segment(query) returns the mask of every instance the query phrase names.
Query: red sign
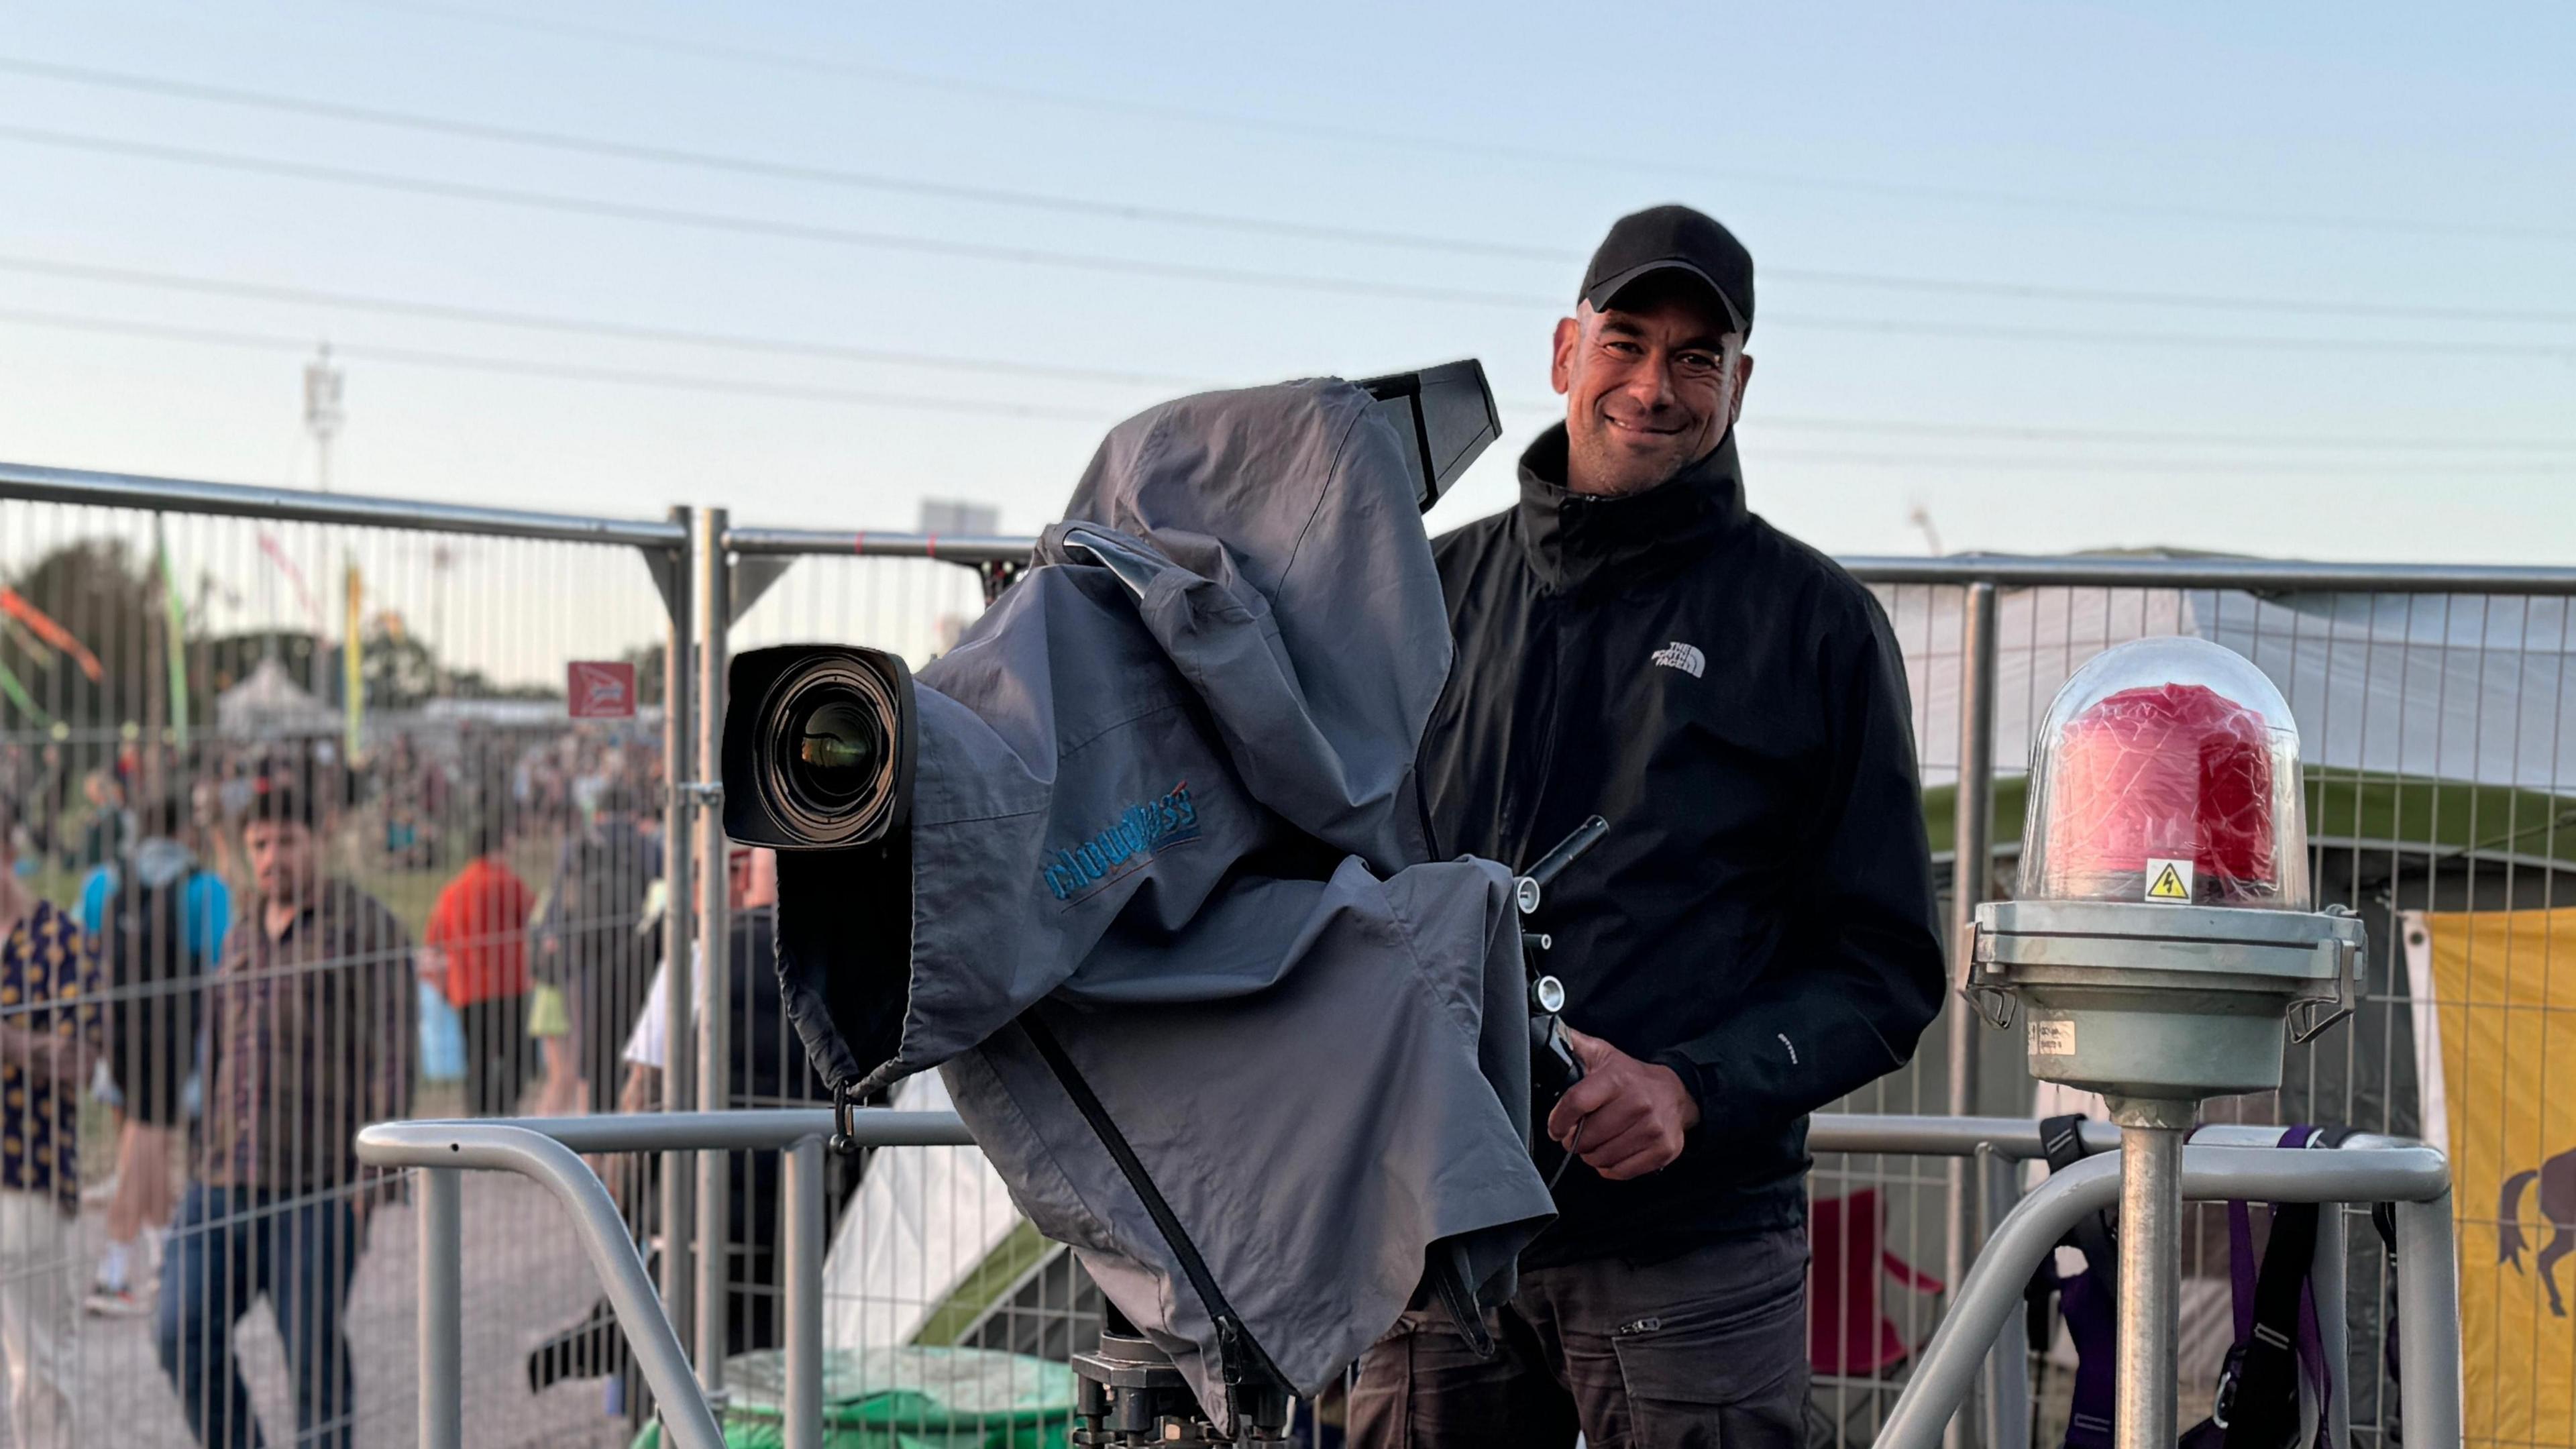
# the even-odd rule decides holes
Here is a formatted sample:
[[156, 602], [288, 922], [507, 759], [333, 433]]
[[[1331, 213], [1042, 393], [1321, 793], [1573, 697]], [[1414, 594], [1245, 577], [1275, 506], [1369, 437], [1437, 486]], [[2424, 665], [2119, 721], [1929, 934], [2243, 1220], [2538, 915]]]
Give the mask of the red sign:
[[572, 661], [569, 666], [567, 694], [569, 714], [574, 719], [634, 718], [636, 714], [636, 667], [633, 663], [610, 661]]

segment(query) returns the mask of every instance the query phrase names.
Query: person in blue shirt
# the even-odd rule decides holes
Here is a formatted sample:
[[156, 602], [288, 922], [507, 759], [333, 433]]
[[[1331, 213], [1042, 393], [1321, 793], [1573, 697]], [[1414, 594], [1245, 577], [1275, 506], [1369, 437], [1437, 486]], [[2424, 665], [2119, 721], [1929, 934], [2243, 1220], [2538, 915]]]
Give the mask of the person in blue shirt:
[[[150, 1311], [149, 1272], [135, 1273], [135, 1246], [148, 1230], [156, 1241], [176, 1202], [170, 1174], [171, 1134], [185, 1127], [187, 1084], [197, 1068], [199, 980], [219, 959], [232, 914], [229, 891], [219, 876], [203, 867], [187, 841], [190, 825], [183, 797], [171, 796], [142, 811], [141, 837], [122, 860], [98, 866], [84, 880], [77, 910], [82, 931], [96, 946], [103, 976], [110, 983], [107, 1061], [123, 1108], [115, 1192], [108, 1215], [108, 1242], [100, 1260], [88, 1308], [102, 1316], [136, 1316]], [[157, 1258], [155, 1242], [146, 1244], [145, 1259]]]

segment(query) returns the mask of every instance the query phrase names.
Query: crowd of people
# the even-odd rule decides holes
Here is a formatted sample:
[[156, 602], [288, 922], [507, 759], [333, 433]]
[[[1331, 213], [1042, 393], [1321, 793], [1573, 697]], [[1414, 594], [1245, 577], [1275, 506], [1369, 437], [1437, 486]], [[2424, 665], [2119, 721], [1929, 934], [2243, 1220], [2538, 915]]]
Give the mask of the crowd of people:
[[[342, 1318], [371, 1215], [400, 1184], [357, 1163], [353, 1138], [362, 1124], [428, 1111], [423, 1084], [461, 1075], [457, 1101], [438, 1115], [613, 1111], [627, 1070], [621, 1059], [659, 955], [661, 750], [652, 739], [566, 730], [514, 735], [469, 732], [434, 749], [402, 736], [354, 761], [324, 740], [295, 745], [199, 742], [187, 752], [121, 747], [76, 772], [64, 743], [0, 743], [0, 1332], [12, 1442], [26, 1447], [88, 1443], [69, 1373], [81, 1315], [152, 1318], [158, 1361], [198, 1442], [227, 1449], [264, 1442], [234, 1349], [239, 1323], [265, 1298], [285, 1348], [296, 1444], [351, 1444], [355, 1385]], [[441, 1071], [425, 1063], [423, 1015], [452, 1015], [461, 1048]], [[75, 1227], [84, 1208], [103, 1209], [104, 1248], [83, 1263]], [[83, 1112], [106, 1115], [87, 1136], [114, 1143], [111, 1162], [82, 1162]]]

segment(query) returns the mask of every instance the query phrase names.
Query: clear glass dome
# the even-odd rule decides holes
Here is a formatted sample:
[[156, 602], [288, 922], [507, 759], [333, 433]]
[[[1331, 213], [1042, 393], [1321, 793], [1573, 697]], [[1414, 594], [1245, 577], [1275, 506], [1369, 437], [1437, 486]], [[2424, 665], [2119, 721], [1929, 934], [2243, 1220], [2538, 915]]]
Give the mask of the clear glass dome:
[[2272, 681], [2243, 656], [2192, 636], [2135, 640], [2107, 650], [2077, 671], [2058, 693], [2033, 744], [2021, 877], [2023, 898], [2184, 904], [2300, 910], [2310, 909], [2298, 731], [2287, 703]]

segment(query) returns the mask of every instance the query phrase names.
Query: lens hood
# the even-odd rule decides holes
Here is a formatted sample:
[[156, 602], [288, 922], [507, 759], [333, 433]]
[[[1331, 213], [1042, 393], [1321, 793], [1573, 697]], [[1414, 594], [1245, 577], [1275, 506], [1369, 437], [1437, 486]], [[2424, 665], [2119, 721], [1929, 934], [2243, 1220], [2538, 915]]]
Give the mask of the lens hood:
[[838, 645], [790, 645], [743, 652], [731, 660], [722, 760], [725, 830], [735, 842], [787, 850], [839, 849], [873, 844], [906, 827], [910, 816], [917, 745], [916, 708], [910, 672], [900, 657], [880, 650]]

